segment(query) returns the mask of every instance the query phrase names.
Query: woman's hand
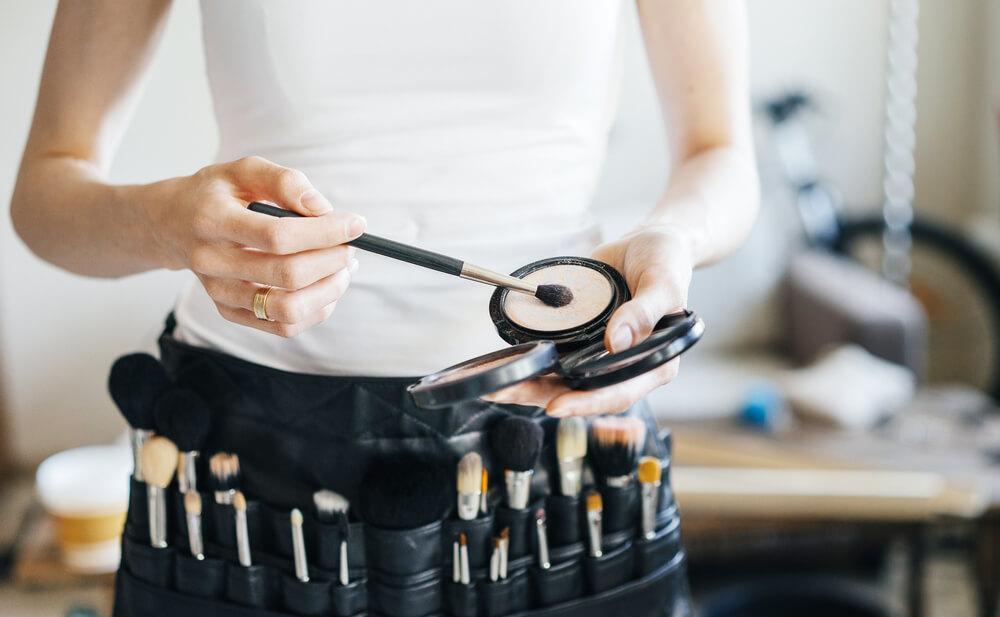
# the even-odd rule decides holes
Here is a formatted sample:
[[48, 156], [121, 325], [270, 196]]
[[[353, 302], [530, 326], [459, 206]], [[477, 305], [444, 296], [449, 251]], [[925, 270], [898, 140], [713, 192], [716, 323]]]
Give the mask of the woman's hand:
[[[249, 157], [232, 162], [209, 166], [190, 176], [165, 183], [166, 199], [151, 200], [150, 223], [164, 266], [173, 269], [188, 268], [195, 273], [223, 316], [230, 321], [289, 338], [326, 320], [347, 288], [357, 264], [354, 248], [344, 244], [365, 232], [365, 220], [356, 214], [337, 212], [300, 171], [280, 166], [259, 157]], [[246, 210], [246, 203], [255, 200], [265, 200], [307, 216], [303, 218], [275, 218]], [[252, 310], [253, 295], [263, 286], [271, 286], [266, 307], [270, 321], [256, 319]]]
[[[682, 234], [668, 227], [651, 227], [638, 230], [618, 240], [598, 247], [593, 254], [594, 258], [612, 265], [625, 276], [633, 297], [611, 316], [605, 334], [605, 346], [612, 352], [622, 351], [647, 338], [658, 321], [665, 315], [685, 307], [694, 264], [689, 246]], [[674, 360], [654, 370], [622, 383], [591, 391], [573, 391], [556, 377], [544, 377], [519, 384], [486, 397], [495, 402], [542, 406], [550, 416], [558, 417], [622, 412], [654, 389], [669, 382], [677, 374], [678, 360]]]

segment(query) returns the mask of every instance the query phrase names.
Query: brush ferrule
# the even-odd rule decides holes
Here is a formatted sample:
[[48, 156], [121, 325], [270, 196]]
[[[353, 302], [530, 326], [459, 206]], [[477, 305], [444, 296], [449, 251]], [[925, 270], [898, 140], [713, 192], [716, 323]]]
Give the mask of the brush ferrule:
[[547, 537], [546, 522], [540, 518], [536, 520], [537, 542], [539, 567], [542, 569], [549, 569], [551, 565]]
[[480, 501], [481, 493], [478, 491], [474, 493], [458, 493], [457, 500], [457, 515], [462, 520], [472, 520], [476, 518], [480, 509]]
[[204, 555], [203, 538], [201, 524], [201, 515], [193, 512], [187, 512], [186, 515], [188, 541], [191, 555], [198, 560], [204, 560]]
[[199, 454], [197, 451], [186, 451], [179, 454], [177, 475], [178, 485], [178, 489], [182, 493], [197, 491], [197, 480], [196, 465]]
[[143, 445], [154, 435], [154, 431], [149, 430], [133, 428], [130, 431], [130, 441], [133, 460], [133, 478], [141, 483], [145, 481], [140, 458]]
[[534, 470], [520, 471], [504, 470], [504, 477], [507, 494], [508, 506], [512, 509], [523, 509], [527, 507], [530, 493], [531, 482]]
[[616, 488], [628, 488], [631, 484], [633, 480], [633, 475], [629, 474], [628, 475], [614, 476], [609, 476], [604, 479], [604, 484], [609, 487]]
[[214, 498], [217, 504], [222, 505], [232, 505], [235, 493], [235, 489], [229, 489], [231, 490], [214, 491]]
[[163, 489], [154, 485], [147, 484], [147, 505], [149, 520], [149, 536], [151, 546], [157, 548], [163, 548], [167, 547], [166, 514], [166, 502]]
[[302, 525], [293, 523], [291, 527], [295, 576], [301, 582], [309, 582], [308, 566]]
[[590, 550], [590, 556], [594, 557], [598, 557], [602, 556], [602, 512], [598, 510], [596, 511], [590, 511], [587, 513], [589, 546]]
[[495, 286], [503, 287], [527, 294], [533, 295], [537, 292], [537, 287], [515, 277], [502, 274], [464, 262], [461, 273], [459, 277]]
[[560, 476], [560, 490], [562, 495], [570, 497], [574, 497], [578, 495], [582, 489], [582, 482], [583, 462], [583, 458], [565, 458], [558, 461]]
[[660, 482], [654, 483], [641, 483], [641, 524], [643, 537], [648, 540], [653, 538], [656, 533], [656, 511], [657, 511]]
[[246, 511], [242, 509], [235, 509], [235, 525], [238, 560], [239, 564], [244, 567], [250, 567], [252, 564]]

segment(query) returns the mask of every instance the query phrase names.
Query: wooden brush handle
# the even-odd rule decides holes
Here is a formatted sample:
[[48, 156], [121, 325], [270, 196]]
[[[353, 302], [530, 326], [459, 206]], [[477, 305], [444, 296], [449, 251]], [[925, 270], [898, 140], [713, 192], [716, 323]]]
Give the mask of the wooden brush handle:
[[[455, 276], [461, 276], [464, 264], [461, 260], [366, 233], [347, 243], [360, 249]], [[247, 206], [251, 211], [276, 217], [303, 217], [303, 215], [268, 204], [253, 202]]]

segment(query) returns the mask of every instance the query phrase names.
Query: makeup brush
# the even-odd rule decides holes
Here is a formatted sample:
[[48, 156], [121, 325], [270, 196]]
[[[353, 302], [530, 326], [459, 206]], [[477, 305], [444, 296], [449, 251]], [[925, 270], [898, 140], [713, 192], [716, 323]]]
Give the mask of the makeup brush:
[[209, 461], [210, 474], [216, 503], [223, 505], [232, 505], [234, 495], [240, 485], [240, 466], [238, 456], [232, 453], [220, 452], [212, 456]]
[[500, 543], [499, 547], [500, 551], [499, 564], [499, 576], [501, 580], [506, 580], [508, 572], [509, 543], [510, 531], [510, 527], [504, 527], [500, 534]]
[[189, 546], [191, 555], [198, 560], [204, 560], [204, 553], [202, 529], [201, 523], [202, 507], [201, 495], [195, 491], [190, 491], [184, 494], [183, 503], [185, 509]]
[[469, 452], [459, 460], [457, 475], [457, 516], [463, 520], [472, 520], [476, 518], [481, 504], [482, 459], [477, 452]]
[[459, 583], [461, 578], [461, 560], [459, 540], [457, 538], [453, 543], [452, 566], [453, 564], [452, 575], [452, 579], [454, 583]]
[[350, 533], [348, 517], [349, 501], [343, 496], [326, 488], [313, 493], [313, 499], [317, 514], [317, 518], [322, 522], [329, 524], [336, 521], [341, 539], [339, 550], [339, 581], [342, 586], [349, 585], [348, 541]]
[[151, 546], [158, 548], [167, 547], [167, 526], [165, 492], [174, 475], [178, 452], [177, 448], [167, 437], [155, 436], [146, 441], [140, 452], [140, 463], [144, 471], [147, 487], [147, 505], [149, 520], [149, 534]]
[[587, 425], [585, 419], [578, 417], [561, 418], [558, 424], [556, 446], [561, 494], [568, 497], [577, 497], [582, 489], [583, 462], [587, 452]]
[[469, 555], [467, 543], [467, 536], [463, 531], [459, 536], [459, 561], [460, 565], [459, 572], [459, 582], [464, 585], [470, 584], [470, 570]]
[[491, 582], [497, 582], [499, 578], [500, 548], [501, 541], [499, 537], [493, 537], [493, 547], [491, 555], [489, 577]]
[[[450, 257], [366, 233], [347, 243], [358, 248], [394, 259], [462, 278], [534, 296], [549, 306], [560, 307], [568, 305], [573, 299], [572, 291], [566, 286], [554, 284], [533, 285], [515, 277], [502, 274]], [[303, 217], [300, 214], [271, 205], [258, 202], [248, 204], [248, 210], [276, 217]]]
[[303, 516], [301, 511], [297, 507], [290, 512], [290, 523], [293, 551], [294, 568], [296, 578], [301, 582], [309, 582], [308, 565], [303, 530]]
[[480, 492], [481, 492], [480, 499], [480, 512], [485, 516], [488, 512], [488, 501], [489, 479], [489, 475], [487, 470], [484, 466], [481, 473]]
[[659, 460], [651, 456], [644, 456], [640, 461], [638, 469], [638, 477], [641, 488], [641, 526], [643, 537], [647, 539], [653, 538], [656, 534], [656, 515], [662, 471]]
[[170, 387], [170, 380], [160, 362], [154, 357], [145, 353], [135, 353], [120, 357], [112, 366], [108, 382], [109, 393], [130, 426], [130, 443], [132, 450], [134, 466], [133, 476], [139, 482], [145, 481], [140, 461], [140, 454], [142, 446], [154, 433], [155, 420], [153, 411], [155, 403], [159, 396]]
[[247, 503], [244, 495], [242, 491], [236, 490], [232, 497], [232, 503], [234, 510], [237, 551], [239, 564], [244, 567], [250, 567], [252, 564], [246, 509], [247, 511]]
[[164, 393], [156, 403], [154, 413], [157, 427], [160, 433], [174, 441], [180, 451], [177, 464], [178, 489], [183, 493], [197, 490], [197, 476], [196, 467], [199, 451], [204, 443], [210, 429], [211, 411], [204, 399], [191, 389], [172, 388]]
[[586, 501], [589, 545], [589, 553], [591, 557], [598, 557], [602, 556], [602, 498], [599, 492], [592, 490], [587, 495]]
[[544, 432], [539, 424], [528, 418], [517, 416], [509, 416], [495, 423], [489, 433], [489, 441], [494, 457], [503, 466], [508, 508], [521, 509], [527, 507], [533, 470], [538, 460], [541, 451]]
[[546, 515], [544, 509], [539, 509], [535, 517], [535, 522], [537, 538], [538, 560], [540, 569], [549, 569], [551, 565], [548, 546], [546, 524]]
[[362, 519], [367, 523], [381, 529], [414, 529], [442, 519], [455, 499], [452, 492], [455, 485], [448, 466], [406, 453], [374, 458], [362, 477], [358, 508]]
[[597, 474], [602, 478], [605, 485], [612, 487], [626, 487], [632, 482], [640, 450], [644, 445], [646, 433], [645, 423], [638, 418], [614, 416], [595, 418], [591, 428], [593, 441], [590, 451], [591, 461]]

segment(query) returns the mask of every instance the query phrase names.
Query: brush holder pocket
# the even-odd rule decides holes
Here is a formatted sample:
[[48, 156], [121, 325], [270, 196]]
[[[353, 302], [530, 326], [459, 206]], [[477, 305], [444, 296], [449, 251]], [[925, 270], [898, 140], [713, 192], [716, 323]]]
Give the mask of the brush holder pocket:
[[370, 612], [381, 617], [427, 617], [441, 612], [444, 606], [443, 595], [443, 582], [437, 569], [416, 576], [405, 582], [394, 581], [390, 582], [374, 578], [369, 581], [369, 595], [368, 599]]
[[364, 529], [364, 540], [367, 565], [371, 571], [387, 576], [382, 576], [383, 581], [393, 577], [405, 577], [440, 567], [442, 560], [442, 521], [436, 521], [415, 529], [389, 530], [366, 525]]
[[582, 597], [584, 592], [584, 576], [582, 560], [578, 557], [573, 559], [557, 563], [553, 562], [547, 570], [537, 566], [533, 567], [530, 571], [535, 601], [541, 607], [551, 606], [577, 598]]
[[603, 486], [599, 488], [603, 504], [603, 517], [602, 528], [605, 534], [631, 529], [635, 529], [639, 522], [640, 510], [640, 493], [637, 482], [632, 481], [626, 487]]
[[516, 510], [504, 506], [500, 506], [495, 509], [494, 515], [495, 519], [494, 527], [496, 536], [505, 528], [509, 528], [509, 536], [508, 559], [512, 560], [529, 554], [533, 545], [534, 525], [533, 515], [535, 511], [534, 507]]
[[452, 617], [478, 617], [477, 585], [473, 582], [468, 584], [457, 583], [449, 580], [445, 584], [445, 596], [447, 613]]
[[480, 590], [480, 602], [481, 612], [484, 617], [501, 617], [526, 610], [530, 605], [530, 586], [527, 570], [511, 571], [507, 579], [499, 580], [495, 582], [485, 581], [477, 586]]
[[[304, 535], [309, 551], [309, 558], [322, 568], [335, 572], [339, 571], [341, 534], [340, 526], [335, 523], [326, 523], [307, 516], [304, 522]], [[364, 523], [356, 522], [348, 525], [348, 562], [352, 579], [363, 576], [366, 564]], [[289, 532], [286, 538], [282, 538], [282, 545], [280, 549], [289, 558], [292, 554], [291, 537]]]
[[[255, 554], [259, 552], [272, 552], [273, 534], [266, 516], [265, 507], [260, 502], [248, 500], [246, 510], [247, 524], [251, 545], [251, 553]], [[210, 538], [217, 544], [227, 549], [236, 550], [236, 533], [235, 510], [232, 505], [215, 503], [213, 498], [211, 512], [211, 519]]]
[[281, 573], [266, 565], [255, 565], [244, 567], [232, 562], [227, 562], [226, 577], [226, 599], [236, 604], [261, 609], [273, 609], [279, 606], [281, 598]]
[[351, 581], [347, 586], [339, 585], [336, 581], [332, 582], [330, 590], [332, 613], [335, 617], [349, 617], [364, 614], [368, 606], [368, 595], [367, 580], [363, 578]]
[[285, 575], [281, 580], [281, 588], [282, 604], [285, 611], [299, 615], [310, 617], [320, 617], [329, 615], [332, 609], [331, 583], [327, 581], [313, 581], [303, 582], [291, 576]]
[[642, 578], [668, 562], [681, 551], [680, 524], [679, 518], [674, 518], [670, 523], [659, 529], [653, 537], [649, 539], [642, 538], [635, 541], [633, 545], [635, 562], [636, 576]]
[[226, 562], [219, 559], [207, 558], [199, 560], [189, 555], [182, 554], [178, 552], [175, 557], [174, 570], [174, 586], [179, 592], [196, 597], [217, 599], [224, 596], [226, 584]]
[[122, 557], [124, 567], [139, 580], [160, 588], [172, 588], [175, 551], [172, 547], [156, 548], [149, 545], [147, 539], [146, 543], [126, 538], [123, 542], [123, 550]]
[[452, 563], [453, 551], [453, 543], [458, 541], [459, 536], [462, 532], [466, 535], [470, 570], [476, 570], [488, 566], [492, 550], [492, 538], [494, 531], [494, 518], [493, 513], [473, 520], [448, 519], [444, 522], [443, 545], [443, 556], [449, 571]]
[[554, 547], [574, 544], [579, 542], [586, 537], [586, 518], [582, 510], [582, 502], [579, 497], [574, 497], [559, 495], [550, 495], [546, 501], [546, 516], [548, 520], [547, 529], [549, 544]]
[[140, 541], [147, 540], [149, 536], [146, 484], [137, 480], [130, 475], [130, 482], [129, 503], [126, 521], [126, 535]]
[[616, 548], [604, 551], [600, 557], [587, 557], [584, 562], [586, 586], [590, 594], [598, 594], [612, 590], [630, 581], [634, 571], [634, 556], [631, 543], [627, 542]]

